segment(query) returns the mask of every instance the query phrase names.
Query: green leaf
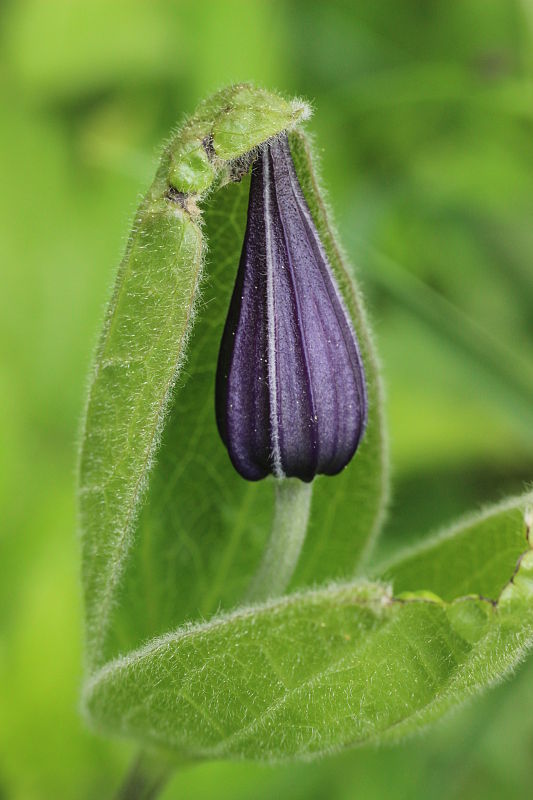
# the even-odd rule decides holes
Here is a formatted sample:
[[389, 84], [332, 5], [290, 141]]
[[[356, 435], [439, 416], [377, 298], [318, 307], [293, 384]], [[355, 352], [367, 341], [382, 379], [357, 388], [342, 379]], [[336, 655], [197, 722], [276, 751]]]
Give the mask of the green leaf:
[[188, 620], [208, 617], [219, 608], [234, 605], [246, 591], [260, 560], [273, 521], [274, 481], [247, 483], [234, 470], [217, 432], [214, 409], [214, 380], [220, 340], [235, 277], [246, 215], [248, 179], [240, 183], [229, 183], [210, 197], [204, 216], [204, 228], [208, 242], [206, 275], [197, 309], [196, 322], [190, 337], [187, 362], [174, 393], [155, 466], [151, 473], [146, 500], [138, 521], [135, 545], [126, 564], [118, 603], [115, 608], [106, 655], [129, 650], [156, 634], [161, 634]]
[[[341, 476], [316, 482], [309, 548], [305, 543], [311, 491], [297, 481], [276, 493], [273, 479], [249, 484], [235, 472], [217, 433], [214, 415], [214, 380], [219, 345], [235, 277], [244, 233], [249, 184], [247, 172], [255, 146], [284, 129], [292, 131], [308, 112], [301, 100], [288, 103], [275, 95], [245, 85], [227, 89], [205, 102], [168, 144], [154, 184], [137, 215], [131, 241], [119, 273], [91, 387], [82, 451], [80, 488], [84, 579], [89, 665], [90, 669], [188, 621], [206, 619], [223, 608], [281, 593], [290, 578], [303, 545], [303, 568], [293, 585], [312, 584], [319, 578], [351, 574], [363, 549], [380, 524], [386, 487], [379, 381], [360, 298], [340, 258], [318, 192], [303, 133], [291, 140], [299, 175], [358, 332], [365, 360], [371, 404], [369, 423], [361, 453]], [[179, 249], [173, 239], [183, 227], [197, 248]], [[149, 235], [152, 219], [158, 230]], [[353, 518], [354, 502], [360, 512]]]
[[[232, 164], [267, 137], [294, 126], [307, 112], [302, 102], [288, 103], [266, 92], [241, 85], [224, 90], [205, 102], [167, 145], [154, 182], [138, 210], [107, 313], [90, 388], [80, 459], [80, 509], [83, 555], [83, 574], [89, 666], [103, 662], [114, 645], [110, 636], [126, 562], [134, 542], [140, 504], [148, 484], [148, 476], [161, 440], [179, 374], [184, 385], [188, 379], [183, 369], [194, 316], [198, 311], [198, 296], [205, 246], [198, 203], [215, 182], [219, 187], [232, 178]], [[194, 380], [195, 389], [187, 417], [173, 414], [171, 426], [195, 431], [201, 440], [206, 427], [210, 442], [189, 440], [190, 451], [167, 439], [168, 447], [174, 446], [172, 472], [164, 477], [166, 499], [177, 506], [189, 490], [188, 481], [181, 481], [179, 493], [172, 488], [191, 455], [197, 454], [217, 491], [216, 501], [209, 496], [211, 488], [203, 481], [202, 498], [192, 495], [187, 498], [199, 506], [190, 510], [192, 514], [216, 503], [218, 516], [225, 514], [224, 502], [228, 498], [233, 512], [233, 476], [228, 468], [228, 478], [220, 478], [213, 454], [222, 449], [205, 418], [205, 396], [212, 377], [204, 375], [204, 380]], [[203, 373], [213, 356], [210, 326], [218, 324], [226, 298], [221, 290], [217, 317], [205, 313], [197, 340], [196, 358], [188, 363]], [[161, 616], [155, 595], [167, 566], [164, 549], [158, 555], [155, 576], [149, 558], [143, 565], [147, 587], [143, 600], [157, 630]], [[232, 140], [230, 122], [244, 103], [253, 106], [255, 123], [261, 116], [261, 124], [246, 134], [238, 126]], [[254, 490], [238, 486], [237, 495], [241, 521], [233, 519], [232, 546], [236, 548], [245, 528], [243, 501], [252, 505]], [[181, 544], [186, 540], [191, 558], [195, 558], [195, 540], [205, 535], [205, 526], [217, 522], [200, 517], [190, 527], [180, 528]], [[230, 209], [243, 201], [243, 189], [225, 194], [230, 214], [222, 213], [221, 237], [236, 224]], [[231, 283], [235, 244], [217, 263], [218, 275], [225, 269], [227, 291]], [[204, 331], [211, 347], [205, 363], [201, 351]], [[134, 626], [137, 637], [146, 633], [142, 624]], [[213, 526], [209, 534], [216, 538], [221, 532]], [[133, 622], [135, 608], [129, 608], [128, 618]], [[197, 602], [193, 610], [201, 613]]]
[[389, 563], [380, 564], [373, 572], [381, 579], [392, 583], [397, 593], [408, 591], [417, 585], [438, 595], [448, 602], [461, 595], [476, 594], [489, 598], [497, 598], [514, 569], [521, 554], [524, 550], [524, 508], [528, 498], [512, 498], [479, 514], [468, 517], [417, 546], [397, 556]]
[[[289, 596], [256, 608], [244, 608], [204, 623], [182, 627], [105, 666], [87, 682], [85, 697], [86, 712], [98, 729], [138, 739], [146, 744], [172, 749], [187, 757], [268, 759], [308, 758], [358, 744], [391, 740], [416, 730], [507, 674], [533, 645], [533, 551], [529, 548], [530, 497], [516, 499], [437, 539], [420, 551], [420, 576], [428, 577], [428, 585], [418, 582], [405, 587], [408, 573], [415, 577], [414, 553], [386, 569], [397, 578], [401, 593], [381, 582], [337, 585]], [[442, 565], [440, 572], [428, 570], [429, 555]], [[472, 553], [479, 552], [479, 562], [491, 562], [484, 575]], [[487, 598], [477, 594], [479, 587], [498, 592]], [[441, 585], [449, 597], [446, 601], [433, 591]], [[452, 596], [455, 570], [460, 594]], [[521, 544], [518, 563], [511, 563]]]

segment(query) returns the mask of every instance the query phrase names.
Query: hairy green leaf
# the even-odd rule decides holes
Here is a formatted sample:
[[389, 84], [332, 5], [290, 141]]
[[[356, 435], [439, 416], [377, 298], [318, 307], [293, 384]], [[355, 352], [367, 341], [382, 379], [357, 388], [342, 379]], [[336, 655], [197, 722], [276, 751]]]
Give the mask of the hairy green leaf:
[[[303, 544], [302, 567], [293, 584], [299, 587], [323, 578], [352, 574], [360, 556], [380, 524], [386, 493], [386, 476], [379, 378], [359, 296], [338, 252], [317, 187], [306, 142], [301, 131], [291, 141], [299, 176], [359, 335], [368, 379], [371, 406], [368, 428], [361, 451], [341, 476], [315, 481], [309, 546], [305, 545], [310, 494], [298, 481], [291, 490], [276, 493], [273, 479], [251, 484], [241, 479], [231, 465], [216, 430], [214, 414], [214, 381], [219, 344], [235, 278], [244, 233], [249, 184], [248, 169], [256, 146], [285, 129], [291, 131], [307, 115], [306, 105], [246, 86], [236, 86], [207, 100], [167, 145], [156, 179], [137, 215], [109, 309], [91, 386], [82, 446], [80, 490], [88, 662], [91, 668], [185, 622], [208, 618], [219, 609], [233, 607], [247, 597], [256, 599], [281, 592], [291, 576]], [[270, 569], [270, 588], [265, 586], [265, 571], [274, 554], [281, 559], [279, 569]]]
[[512, 573], [524, 548], [524, 498], [512, 498], [479, 514], [470, 516], [415, 547], [395, 557], [391, 562], [380, 565], [375, 572], [382, 579], [393, 584], [396, 592], [408, 591], [418, 586], [432, 592], [449, 601], [458, 596], [475, 593], [488, 598], [497, 598]]
[[[290, 104], [277, 97], [246, 86], [234, 86], [207, 100], [167, 145], [154, 182], [138, 210], [131, 235], [118, 275], [97, 354], [89, 395], [82, 444], [80, 467], [80, 508], [83, 554], [83, 573], [89, 665], [104, 661], [127, 558], [131, 549], [141, 501], [146, 491], [148, 475], [158, 447], [178, 376], [182, 372], [197, 302], [205, 246], [198, 203], [215, 182], [220, 186], [232, 178], [232, 165], [268, 137], [292, 126], [306, 114], [306, 106], [297, 102]], [[253, 110], [253, 119], [262, 121], [247, 131], [231, 121], [242, 106]], [[180, 428], [198, 421], [194, 405], [189, 420], [179, 419]], [[220, 446], [213, 441], [201, 454], [208, 465], [212, 448]], [[187, 459], [187, 450], [175, 450], [175, 465]], [[192, 541], [203, 532], [201, 527], [186, 530]], [[164, 551], [158, 555], [164, 571]], [[154, 612], [157, 628], [159, 612]]]
[[[420, 556], [422, 560], [428, 552], [443, 565], [443, 572], [458, 569], [460, 593], [452, 597], [453, 578], [443, 583], [449, 596], [446, 600], [434, 593], [439, 579], [428, 573], [429, 584], [404, 585], [415, 554], [389, 567], [386, 573], [398, 576], [400, 592], [382, 582], [337, 585], [293, 595], [255, 608], [244, 608], [206, 623], [187, 626], [147, 643], [144, 647], [110, 663], [94, 675], [86, 687], [85, 704], [88, 715], [99, 728], [180, 752], [181, 756], [267, 759], [308, 758], [357, 744], [394, 739], [420, 727], [507, 674], [533, 644], [533, 553], [529, 546], [529, 497], [512, 501], [434, 541]], [[468, 567], [460, 570], [463, 555], [472, 570], [472, 541], [485, 539], [488, 545], [480, 560], [493, 559], [484, 579], [475, 568], [467, 581]], [[479, 596], [479, 587], [498, 591], [491, 597]], [[515, 556], [521, 543], [518, 563], [511, 564], [510, 550]]]

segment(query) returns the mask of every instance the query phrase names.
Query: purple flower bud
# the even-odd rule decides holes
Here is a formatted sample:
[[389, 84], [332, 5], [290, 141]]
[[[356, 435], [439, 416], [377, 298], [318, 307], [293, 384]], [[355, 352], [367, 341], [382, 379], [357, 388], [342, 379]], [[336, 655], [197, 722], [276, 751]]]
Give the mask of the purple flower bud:
[[297, 178], [286, 134], [264, 146], [252, 169], [247, 224], [236, 282], [222, 339], [216, 379], [216, 415], [219, 432], [235, 468], [247, 480], [258, 480], [271, 473], [278, 477], [293, 476], [310, 482], [316, 474], [336, 474], [350, 462], [363, 435], [368, 411], [364, 371], [356, 338], [332, 271]]

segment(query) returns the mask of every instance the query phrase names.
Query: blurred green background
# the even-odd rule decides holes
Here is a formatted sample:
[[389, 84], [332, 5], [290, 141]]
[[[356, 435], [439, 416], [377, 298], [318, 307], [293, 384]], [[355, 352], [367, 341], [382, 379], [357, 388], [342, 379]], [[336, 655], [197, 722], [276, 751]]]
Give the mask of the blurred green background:
[[[316, 111], [309, 125], [321, 155], [322, 173], [343, 241], [358, 271], [374, 321], [386, 379], [395, 491], [381, 553], [412, 541], [468, 509], [521, 490], [533, 476], [533, 2], [529, 0], [294, 0], [212, 0], [5, 0], [0, 5], [0, 265], [0, 416], [0, 798], [108, 798], [119, 783], [133, 753], [129, 744], [101, 741], [84, 730], [77, 713], [81, 654], [81, 620], [74, 494], [77, 433], [91, 355], [109, 288], [138, 199], [153, 175], [158, 145], [177, 121], [208, 93], [229, 82], [247, 80], [311, 99]], [[163, 798], [366, 798], [529, 798], [533, 781], [533, 664], [525, 664], [513, 679], [415, 740], [393, 749], [360, 750], [314, 764], [277, 767], [220, 763], [191, 768], [171, 781]]]

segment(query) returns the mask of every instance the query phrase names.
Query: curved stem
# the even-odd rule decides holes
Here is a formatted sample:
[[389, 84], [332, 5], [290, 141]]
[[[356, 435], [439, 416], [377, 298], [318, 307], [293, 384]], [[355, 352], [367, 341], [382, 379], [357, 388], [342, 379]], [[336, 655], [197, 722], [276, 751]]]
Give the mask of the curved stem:
[[282, 594], [293, 575], [307, 531], [312, 490], [312, 484], [307, 484], [295, 478], [277, 480], [275, 507], [271, 537], [259, 568], [251, 584], [246, 597], [247, 602], [259, 602]]
[[141, 752], [134, 761], [124, 781], [115, 796], [115, 800], [152, 800], [157, 797], [169, 779], [177, 764], [153, 756], [146, 752]]

